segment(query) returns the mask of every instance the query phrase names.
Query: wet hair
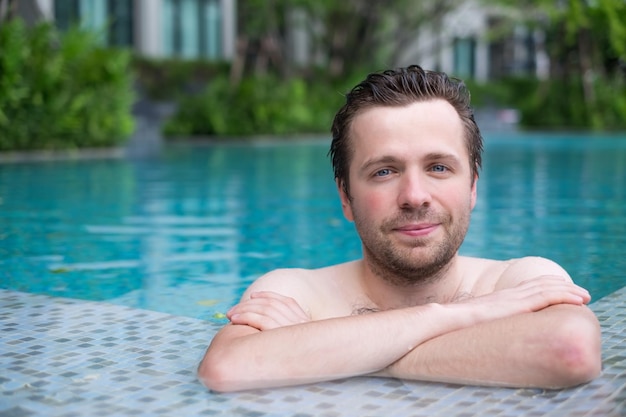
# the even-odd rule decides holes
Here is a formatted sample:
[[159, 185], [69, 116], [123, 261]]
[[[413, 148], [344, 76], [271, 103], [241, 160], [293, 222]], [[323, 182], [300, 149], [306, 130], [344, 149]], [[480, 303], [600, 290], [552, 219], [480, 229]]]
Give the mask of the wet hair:
[[482, 163], [483, 140], [474, 118], [473, 111], [470, 105], [470, 95], [464, 83], [459, 79], [448, 77], [445, 73], [425, 70], [415, 64], [408, 67], [369, 74], [366, 79], [352, 89], [346, 96], [346, 101], [335, 116], [331, 129], [332, 141], [329, 153], [334, 171], [335, 180], [341, 183], [346, 195], [350, 197], [349, 188], [349, 168], [354, 146], [350, 138], [350, 128], [355, 117], [366, 109], [379, 106], [398, 107], [409, 105], [413, 103], [437, 99], [443, 99], [453, 106], [462, 121], [472, 177], [472, 182], [477, 175]]

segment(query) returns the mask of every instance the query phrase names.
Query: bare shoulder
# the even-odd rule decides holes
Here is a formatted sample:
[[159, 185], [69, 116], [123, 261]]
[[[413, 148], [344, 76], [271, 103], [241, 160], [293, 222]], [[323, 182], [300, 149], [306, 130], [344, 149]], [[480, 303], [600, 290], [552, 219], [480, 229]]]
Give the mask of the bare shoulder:
[[500, 278], [509, 265], [509, 261], [504, 261], [482, 258], [459, 256], [459, 262], [460, 268], [464, 273], [464, 280], [467, 292], [476, 295], [481, 295], [487, 293], [493, 292]]
[[561, 276], [571, 282], [572, 280], [567, 271], [556, 262], [543, 257], [532, 256], [514, 259], [506, 261], [507, 266], [503, 271], [498, 281], [497, 288], [504, 288], [513, 286], [523, 281], [537, 277], [550, 275], [555, 276]]
[[555, 262], [546, 258], [534, 256], [525, 257], [506, 260], [497, 260], [481, 258], [467, 257], [460, 257], [462, 269], [466, 271], [464, 280], [472, 286], [474, 294], [481, 294], [491, 292], [495, 290], [512, 287], [523, 281], [537, 277], [551, 275], [562, 276], [566, 279], [571, 281], [569, 274], [559, 265]]
[[263, 291], [271, 291], [294, 299], [303, 309], [311, 314], [313, 318], [325, 318], [342, 315], [345, 309], [344, 305], [352, 298], [356, 290], [354, 284], [359, 262], [348, 262], [317, 269], [305, 269], [295, 268], [277, 269], [263, 275], [250, 285], [243, 295], [242, 300], [248, 299], [251, 293]]
[[265, 291], [275, 292], [282, 295], [298, 299], [302, 293], [306, 293], [308, 287], [311, 283], [315, 274], [314, 270], [295, 268], [284, 268], [271, 271], [257, 278], [247, 289], [242, 296], [242, 300], [248, 299], [251, 293]]

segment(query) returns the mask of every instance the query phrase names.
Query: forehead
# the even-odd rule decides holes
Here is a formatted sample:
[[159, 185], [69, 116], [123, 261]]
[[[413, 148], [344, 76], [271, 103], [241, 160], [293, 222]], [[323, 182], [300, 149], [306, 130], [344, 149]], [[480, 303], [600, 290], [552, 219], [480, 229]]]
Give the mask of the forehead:
[[354, 118], [351, 127], [351, 147], [352, 161], [357, 164], [363, 160], [385, 154], [406, 157], [415, 157], [432, 152], [453, 154], [460, 159], [468, 157], [463, 124], [460, 117], [452, 105], [442, 99], [415, 102], [405, 106], [376, 106], [365, 109]]

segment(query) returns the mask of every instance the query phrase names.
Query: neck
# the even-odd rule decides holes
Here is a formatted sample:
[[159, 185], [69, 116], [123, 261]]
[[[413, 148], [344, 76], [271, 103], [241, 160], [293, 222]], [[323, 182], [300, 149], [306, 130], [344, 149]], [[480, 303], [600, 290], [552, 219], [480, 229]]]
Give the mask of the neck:
[[449, 303], [457, 297], [462, 277], [458, 270], [457, 263], [457, 255], [444, 266], [430, 275], [417, 275], [410, 277], [400, 276], [392, 271], [383, 270], [374, 263], [364, 258], [362, 262], [362, 284], [364, 292], [373, 305], [373, 309], [383, 310], [407, 307], [431, 303]]

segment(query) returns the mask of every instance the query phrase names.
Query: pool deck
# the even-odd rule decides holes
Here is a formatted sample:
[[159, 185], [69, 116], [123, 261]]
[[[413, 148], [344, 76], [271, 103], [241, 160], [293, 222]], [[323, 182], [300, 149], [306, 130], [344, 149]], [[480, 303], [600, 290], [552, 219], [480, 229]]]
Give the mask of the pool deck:
[[0, 417], [147, 416], [289, 416], [296, 417], [319, 416], [412, 416], [416, 417], [525, 416], [626, 416], [626, 287], [590, 305], [601, 321], [603, 334], [603, 374], [587, 385], [565, 390], [506, 389], [414, 382], [377, 378], [354, 378], [306, 386], [225, 394], [212, 393], [202, 386], [195, 377], [195, 369], [209, 341], [220, 325], [211, 322], [103, 303], [58, 298], [4, 290], [0, 290]]

